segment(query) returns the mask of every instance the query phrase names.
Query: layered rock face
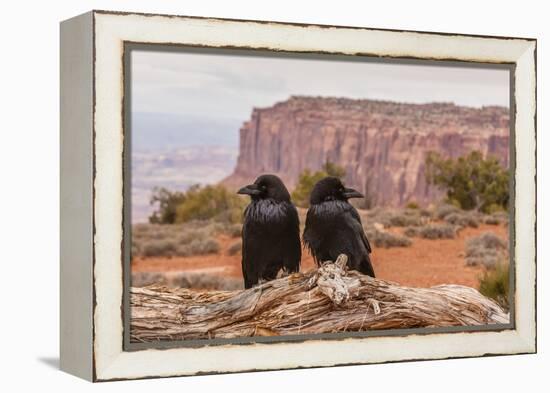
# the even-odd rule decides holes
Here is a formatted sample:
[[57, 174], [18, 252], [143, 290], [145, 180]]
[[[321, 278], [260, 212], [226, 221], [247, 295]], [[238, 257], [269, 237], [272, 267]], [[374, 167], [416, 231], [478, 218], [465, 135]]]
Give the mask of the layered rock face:
[[429, 151], [436, 151], [447, 157], [456, 157], [477, 149], [485, 155], [496, 155], [504, 166], [509, 165], [509, 112], [507, 108], [499, 107], [474, 108], [457, 106], [451, 103], [407, 104], [383, 101], [312, 97], [292, 97], [288, 100], [277, 104], [272, 107], [254, 109], [250, 120], [244, 123], [240, 130], [240, 149], [237, 164], [233, 173], [222, 182], [231, 187], [239, 187], [252, 181], [260, 173], [273, 173], [279, 175], [292, 191], [301, 172], [306, 169], [317, 170], [328, 160], [346, 169], [346, 184], [364, 192], [372, 206], [401, 206], [411, 201], [426, 205], [442, 195], [439, 191], [427, 185], [424, 173], [425, 154]]

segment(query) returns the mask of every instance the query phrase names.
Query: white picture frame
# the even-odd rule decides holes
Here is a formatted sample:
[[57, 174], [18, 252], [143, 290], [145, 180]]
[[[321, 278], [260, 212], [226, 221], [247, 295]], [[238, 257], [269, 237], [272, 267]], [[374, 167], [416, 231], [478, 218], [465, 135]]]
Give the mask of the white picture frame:
[[[311, 367], [526, 353], [536, 352], [536, 71], [536, 39], [494, 37], [328, 26], [95, 11], [62, 22], [61, 28], [61, 369], [91, 381], [97, 381]], [[134, 349], [125, 351], [124, 334], [123, 211], [124, 207], [124, 43], [137, 43], [295, 52], [464, 62], [506, 64], [513, 68], [513, 150], [515, 154], [513, 227], [515, 240], [513, 249], [515, 294], [512, 327], [498, 331], [473, 331], [347, 338], [336, 340], [311, 339], [303, 342], [254, 343], [245, 345], [231, 344], [216, 346]]]

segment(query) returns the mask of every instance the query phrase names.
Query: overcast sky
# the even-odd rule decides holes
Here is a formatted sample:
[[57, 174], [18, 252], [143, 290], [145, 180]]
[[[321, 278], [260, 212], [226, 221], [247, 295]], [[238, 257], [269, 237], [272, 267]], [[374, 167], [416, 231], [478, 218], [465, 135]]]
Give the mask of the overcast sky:
[[253, 107], [265, 107], [286, 99], [291, 95], [334, 96], [377, 99], [416, 103], [443, 101], [469, 106], [498, 105], [509, 106], [509, 76], [507, 70], [359, 62], [248, 56], [217, 55], [200, 53], [136, 51], [132, 55], [132, 108], [134, 112], [167, 113], [199, 118], [213, 117], [247, 120]]

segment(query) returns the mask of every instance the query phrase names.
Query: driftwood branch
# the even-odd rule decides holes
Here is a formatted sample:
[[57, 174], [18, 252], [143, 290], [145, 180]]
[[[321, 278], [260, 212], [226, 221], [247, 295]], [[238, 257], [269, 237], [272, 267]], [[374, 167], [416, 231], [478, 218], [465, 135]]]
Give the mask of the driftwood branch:
[[315, 271], [294, 274], [245, 290], [225, 292], [220, 291], [200, 292], [184, 289], [173, 289], [157, 286], [141, 288], [131, 288], [131, 342], [209, 338], [228, 338], [252, 336], [310, 334], [383, 329], [480, 325], [509, 322], [509, 316], [498, 305], [472, 288], [456, 285], [443, 285], [430, 288], [412, 288], [362, 275], [358, 272], [345, 270], [347, 256], [341, 255], [335, 263], [328, 262]]

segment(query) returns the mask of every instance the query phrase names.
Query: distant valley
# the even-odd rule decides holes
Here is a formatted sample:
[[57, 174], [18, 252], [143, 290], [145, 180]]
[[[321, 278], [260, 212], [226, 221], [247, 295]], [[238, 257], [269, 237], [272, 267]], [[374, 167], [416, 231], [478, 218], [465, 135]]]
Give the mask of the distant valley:
[[230, 146], [192, 146], [176, 148], [162, 148], [134, 151], [132, 155], [132, 222], [146, 222], [153, 209], [149, 202], [153, 187], [163, 187], [173, 190], [179, 190], [183, 191], [193, 184], [210, 184], [218, 182], [231, 173], [234, 168], [239, 148]]
[[216, 183], [231, 173], [234, 168], [238, 151], [238, 130], [243, 120], [220, 118], [214, 115], [208, 118], [199, 118], [176, 114], [135, 112], [132, 116], [131, 122], [132, 132], [131, 138], [132, 152], [132, 222], [146, 222], [154, 207], [149, 204], [152, 191], [155, 187], [163, 187], [173, 190], [186, 190], [190, 185]]

